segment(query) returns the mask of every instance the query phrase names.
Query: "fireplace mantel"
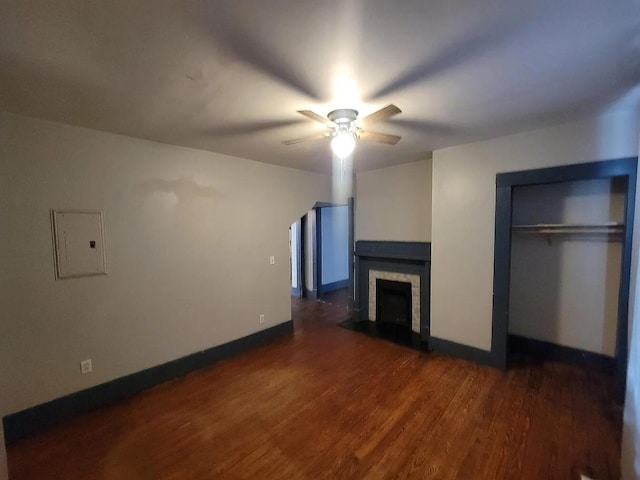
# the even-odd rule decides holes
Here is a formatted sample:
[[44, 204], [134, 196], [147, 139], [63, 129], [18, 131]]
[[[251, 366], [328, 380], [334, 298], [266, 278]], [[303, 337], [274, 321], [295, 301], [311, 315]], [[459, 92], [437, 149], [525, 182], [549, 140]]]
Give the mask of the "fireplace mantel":
[[356, 261], [354, 321], [370, 321], [369, 308], [370, 289], [369, 271], [376, 271], [388, 272], [420, 276], [420, 337], [423, 342], [428, 342], [430, 327], [430, 303], [429, 299], [430, 291], [430, 276], [431, 244], [427, 242], [376, 241], [356, 241], [355, 252]]
[[356, 257], [363, 257], [408, 260], [430, 262], [431, 258], [431, 242], [413, 242], [391, 241], [357, 241], [354, 253]]

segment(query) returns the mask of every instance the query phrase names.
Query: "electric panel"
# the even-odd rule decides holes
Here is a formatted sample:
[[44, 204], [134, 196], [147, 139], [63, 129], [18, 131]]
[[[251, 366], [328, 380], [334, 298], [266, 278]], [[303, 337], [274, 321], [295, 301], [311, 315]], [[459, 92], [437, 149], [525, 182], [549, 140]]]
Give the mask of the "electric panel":
[[102, 212], [64, 211], [52, 211], [56, 267], [56, 275], [59, 279], [106, 274], [106, 262], [104, 244], [104, 228]]

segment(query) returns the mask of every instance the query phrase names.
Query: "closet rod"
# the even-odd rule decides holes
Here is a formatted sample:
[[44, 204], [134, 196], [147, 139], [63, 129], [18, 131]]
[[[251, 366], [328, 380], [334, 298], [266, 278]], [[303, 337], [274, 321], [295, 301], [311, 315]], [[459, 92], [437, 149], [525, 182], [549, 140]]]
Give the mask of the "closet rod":
[[609, 223], [589, 224], [517, 224], [512, 226], [512, 230], [535, 233], [620, 233], [624, 231], [624, 224], [613, 222], [607, 222]]
[[534, 234], [544, 235], [551, 246], [551, 235], [579, 234], [586, 235], [595, 235], [595, 234], [615, 236], [624, 234], [624, 224], [612, 222], [598, 224], [539, 224], [527, 225], [517, 224], [512, 226], [512, 230], [517, 233]]

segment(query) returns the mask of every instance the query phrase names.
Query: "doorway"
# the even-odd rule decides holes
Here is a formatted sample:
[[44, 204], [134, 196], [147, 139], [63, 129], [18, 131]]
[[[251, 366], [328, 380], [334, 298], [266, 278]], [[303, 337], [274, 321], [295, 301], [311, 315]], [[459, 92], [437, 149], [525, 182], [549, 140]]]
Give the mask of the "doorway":
[[291, 288], [292, 296], [329, 302], [352, 308], [354, 300], [354, 200], [349, 198], [347, 204], [316, 203], [310, 211], [290, 226], [290, 242]]

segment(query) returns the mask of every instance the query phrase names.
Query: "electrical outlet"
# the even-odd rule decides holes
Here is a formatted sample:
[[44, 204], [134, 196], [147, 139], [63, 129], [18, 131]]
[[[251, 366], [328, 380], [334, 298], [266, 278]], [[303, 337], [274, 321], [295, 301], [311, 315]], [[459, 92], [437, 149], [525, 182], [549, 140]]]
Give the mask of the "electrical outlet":
[[275, 256], [270, 256], [270, 264], [273, 265], [275, 264]]
[[265, 316], [264, 314], [260, 314], [259, 318], [259, 322], [262, 324], [265, 323]]
[[91, 373], [92, 371], [92, 361], [91, 359], [87, 359], [80, 362], [81, 373], [84, 374]]

